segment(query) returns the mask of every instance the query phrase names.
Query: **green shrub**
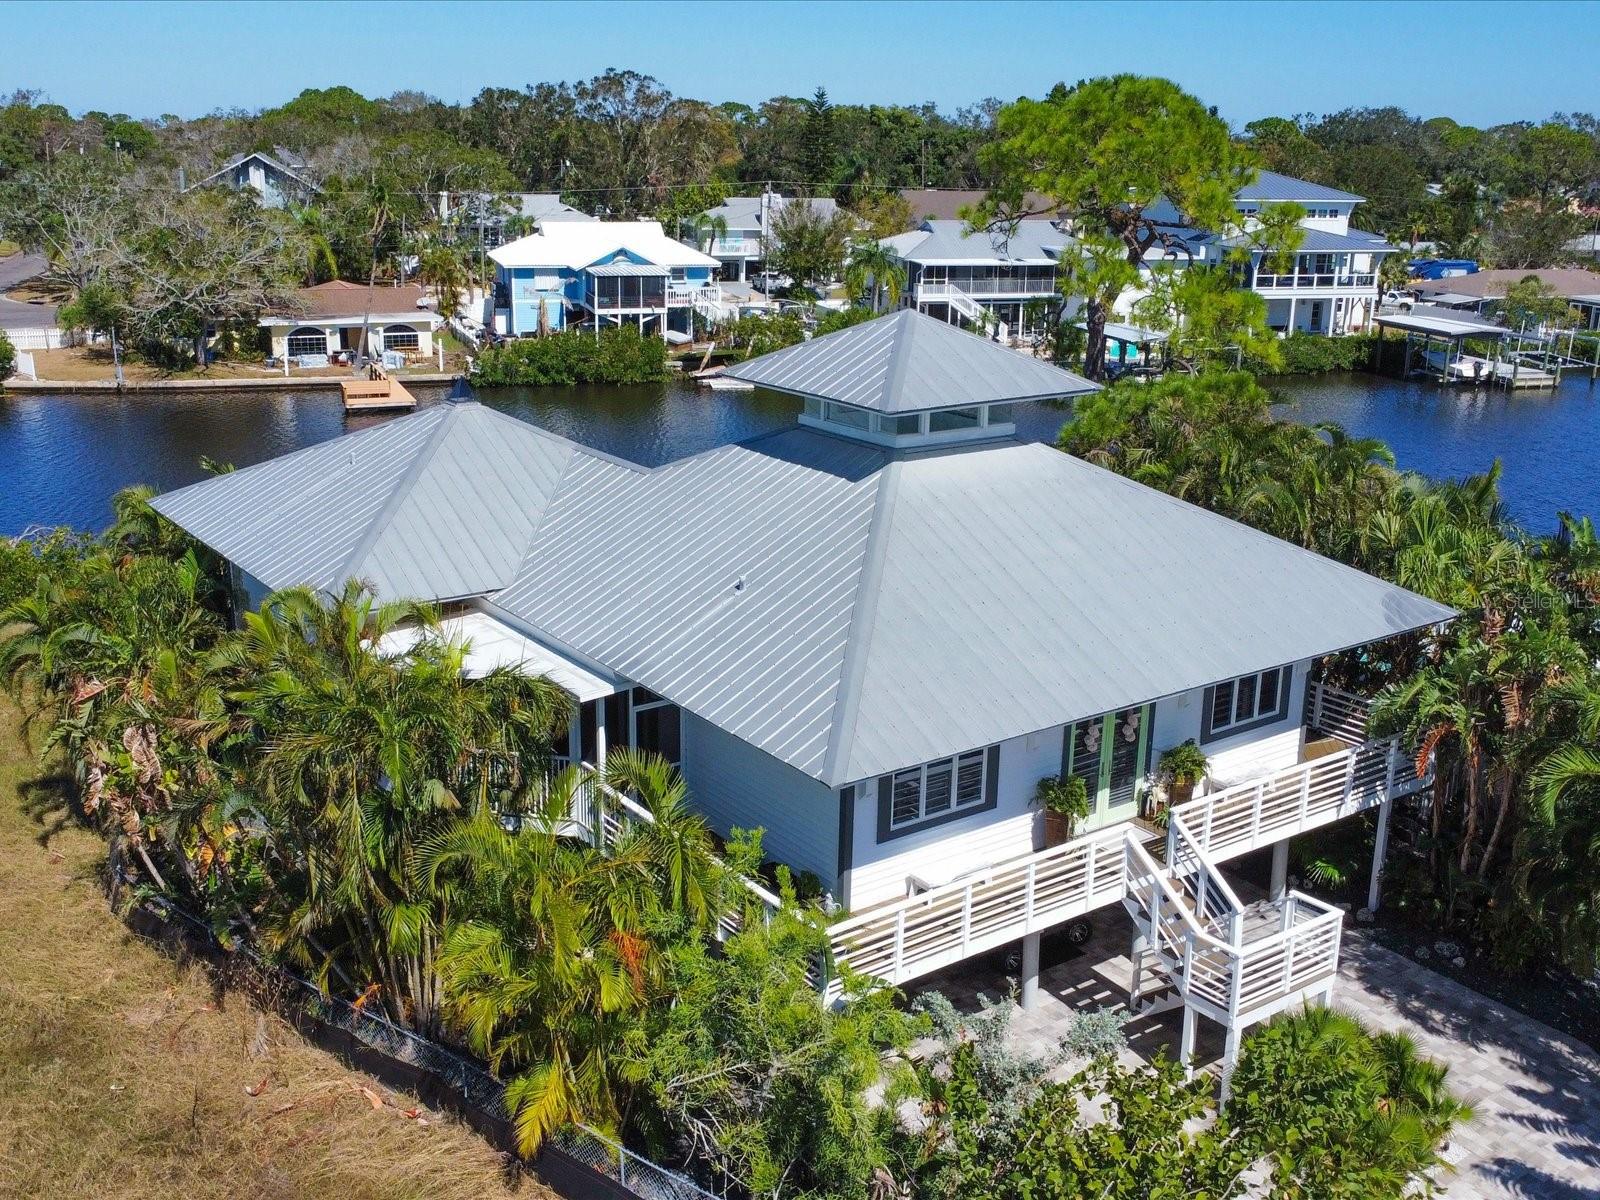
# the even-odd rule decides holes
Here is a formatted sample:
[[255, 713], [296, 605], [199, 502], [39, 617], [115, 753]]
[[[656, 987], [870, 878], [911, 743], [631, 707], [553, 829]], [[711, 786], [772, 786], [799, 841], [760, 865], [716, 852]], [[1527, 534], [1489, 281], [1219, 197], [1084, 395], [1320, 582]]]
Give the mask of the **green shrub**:
[[[1290, 375], [1311, 374], [1364, 369], [1372, 363], [1375, 343], [1382, 339], [1376, 335], [1363, 335], [1335, 337], [1297, 332], [1279, 341], [1283, 363], [1271, 373]], [[1247, 358], [1245, 367], [1255, 373], [1265, 373], [1266, 364]]]
[[642, 334], [632, 326], [602, 331], [597, 338], [592, 332], [569, 330], [544, 337], [518, 340], [485, 349], [477, 360], [476, 383], [483, 386], [543, 386], [587, 383], [628, 384], [663, 380], [667, 371], [666, 343], [660, 338]]
[[9, 378], [15, 369], [16, 351], [5, 330], [0, 329], [0, 383]]

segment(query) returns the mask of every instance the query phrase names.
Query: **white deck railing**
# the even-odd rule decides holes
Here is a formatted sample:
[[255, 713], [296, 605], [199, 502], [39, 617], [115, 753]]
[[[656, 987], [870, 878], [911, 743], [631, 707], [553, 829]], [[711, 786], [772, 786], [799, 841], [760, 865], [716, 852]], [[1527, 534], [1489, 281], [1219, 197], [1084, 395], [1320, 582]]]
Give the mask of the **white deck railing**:
[[917, 296], [919, 302], [946, 302], [957, 312], [973, 321], [982, 321], [988, 315], [988, 311], [966, 291], [956, 285], [948, 283], [930, 283], [919, 285]]
[[[1127, 843], [1148, 837], [1137, 826], [1123, 825], [1091, 833], [1066, 844], [1001, 863], [980, 874], [933, 888], [913, 897], [872, 908], [829, 927], [832, 962], [896, 986], [1126, 898]], [[1258, 779], [1195, 800], [1173, 810], [1172, 819], [1184, 832], [1170, 833], [1172, 866], [1180, 872], [1191, 872], [1189, 840], [1200, 857], [1206, 877], [1200, 887], [1221, 916], [1238, 903], [1213, 867], [1225, 860], [1333, 822], [1424, 786], [1395, 736], [1276, 771]], [[1293, 952], [1295, 978], [1304, 976], [1309, 948]], [[838, 979], [829, 978], [825, 993], [830, 1000], [839, 996]]]
[[1315, 680], [1310, 685], [1306, 717], [1308, 725], [1324, 734], [1336, 737], [1353, 745], [1366, 741], [1371, 703], [1366, 697]]
[[1390, 798], [1416, 791], [1430, 781], [1431, 775], [1417, 779], [1412, 761], [1395, 735], [1302, 763], [1194, 800], [1171, 810], [1196, 836], [1199, 846], [1213, 861], [1223, 861], [1371, 808]]

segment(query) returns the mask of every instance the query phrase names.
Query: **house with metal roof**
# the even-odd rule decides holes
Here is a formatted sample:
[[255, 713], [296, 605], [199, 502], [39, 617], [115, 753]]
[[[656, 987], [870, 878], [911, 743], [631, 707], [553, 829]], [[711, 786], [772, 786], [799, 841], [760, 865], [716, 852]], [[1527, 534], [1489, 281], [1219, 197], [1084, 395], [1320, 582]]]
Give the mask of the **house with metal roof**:
[[[1367, 738], [1364, 701], [1318, 678], [1321, 657], [1450, 620], [1443, 606], [1016, 434], [1016, 405], [1084, 395], [1094, 384], [908, 309], [729, 368], [733, 376], [801, 401], [795, 426], [645, 470], [471, 403], [445, 404], [156, 498], [155, 508], [230, 561], [242, 600], [297, 583], [332, 592], [354, 575], [383, 596], [446, 601], [445, 633], [470, 641], [469, 671], [509, 664], [553, 676], [577, 696], [580, 714], [555, 752], [563, 762], [596, 764], [620, 744], [655, 751], [679, 765], [695, 805], [718, 832], [759, 828], [769, 857], [813, 876], [848, 916], [829, 926], [832, 963], [898, 984], [1011, 943], [1021, 943], [1025, 1003], [1036, 984], [1043, 931], [1129, 915], [1137, 1008], [1171, 992], [1185, 1007], [1185, 1048], [1202, 1016], [1227, 1028], [1230, 1059], [1244, 1026], [1333, 987], [1342, 912], [1286, 887], [1288, 837], [1372, 808], [1380, 812], [1379, 866], [1391, 802], [1423, 786], [1408, 747]], [[1245, 906], [1221, 871], [1229, 858], [1273, 848], [1273, 897]], [[1036, 802], [1040, 780], [1081, 780], [1087, 811], [1066, 831]], [[1185, 800], [1159, 769], [1163, 752], [1189, 741], [1206, 757], [1197, 798]]]
[[1063, 250], [1073, 241], [1050, 219], [1024, 219], [999, 230], [976, 229], [960, 219], [926, 219], [915, 229], [881, 241], [905, 269], [907, 278], [901, 297], [902, 305], [947, 321], [989, 330], [1000, 339], [1032, 336], [1043, 322], [1044, 307], [1058, 303], [1057, 266]]
[[537, 232], [495, 248], [489, 256], [495, 263], [494, 328], [501, 336], [530, 336], [579, 326], [594, 329], [633, 324], [643, 333], [688, 333], [695, 312], [711, 323], [722, 318], [717, 260], [666, 235], [658, 221], [557, 221], [542, 224]]
[[766, 188], [761, 194], [753, 196], [732, 196], [706, 211], [704, 221], [685, 238], [686, 243], [714, 257], [722, 266], [722, 278], [732, 281], [745, 282], [761, 275], [770, 249], [774, 224], [786, 207], [797, 204], [807, 205], [819, 217], [832, 217], [840, 210], [837, 202], [829, 197], [788, 197]]

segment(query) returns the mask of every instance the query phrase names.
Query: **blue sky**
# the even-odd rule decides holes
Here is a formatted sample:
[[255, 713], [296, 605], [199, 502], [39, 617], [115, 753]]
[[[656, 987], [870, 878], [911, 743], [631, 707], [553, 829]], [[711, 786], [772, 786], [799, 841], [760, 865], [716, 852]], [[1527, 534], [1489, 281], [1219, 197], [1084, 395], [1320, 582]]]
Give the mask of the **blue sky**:
[[946, 110], [990, 96], [1039, 95], [1055, 83], [1118, 71], [1169, 75], [1238, 124], [1262, 116], [1394, 102], [1424, 116], [1446, 114], [1473, 125], [1547, 116], [1554, 111], [1600, 111], [1600, 3], [1009, 3], [759, 3], [286, 3], [11, 3], [5, 7], [0, 89], [35, 87], [75, 112], [94, 108], [149, 116], [271, 106], [307, 87], [344, 83], [374, 97], [416, 88], [452, 101], [467, 100], [483, 86], [581, 78], [615, 65], [653, 74], [680, 95], [753, 102], [778, 93], [808, 94], [820, 83], [838, 102], [934, 102]]

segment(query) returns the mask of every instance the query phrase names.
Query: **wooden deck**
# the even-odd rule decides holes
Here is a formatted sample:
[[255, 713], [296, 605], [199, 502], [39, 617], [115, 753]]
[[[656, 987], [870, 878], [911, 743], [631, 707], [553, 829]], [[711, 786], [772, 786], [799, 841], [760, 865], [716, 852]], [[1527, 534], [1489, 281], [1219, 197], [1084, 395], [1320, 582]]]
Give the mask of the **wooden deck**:
[[413, 409], [418, 405], [415, 397], [402, 383], [390, 376], [380, 365], [374, 364], [368, 368], [367, 377], [340, 381], [345, 412]]

